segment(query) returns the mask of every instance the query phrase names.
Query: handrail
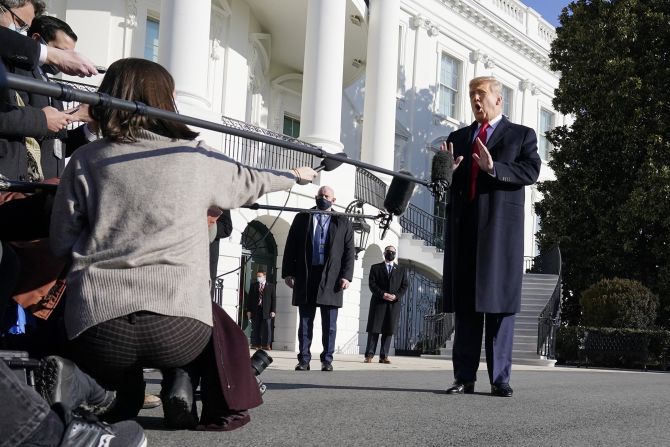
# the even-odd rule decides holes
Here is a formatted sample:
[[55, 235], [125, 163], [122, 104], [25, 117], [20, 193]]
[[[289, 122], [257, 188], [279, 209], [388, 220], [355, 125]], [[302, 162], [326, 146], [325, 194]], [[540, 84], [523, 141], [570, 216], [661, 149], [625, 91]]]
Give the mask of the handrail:
[[355, 190], [354, 194], [356, 199], [369, 204], [381, 210], [385, 208], [383, 204], [387, 191], [387, 186], [385, 182], [373, 174], [361, 168], [357, 168], [356, 171]]
[[443, 251], [445, 246], [444, 241], [444, 233], [446, 222], [446, 218], [429, 213], [414, 205], [410, 204], [399, 220], [402, 229], [407, 232], [412, 234], [425, 241], [430, 245], [436, 247], [439, 251]]
[[531, 273], [553, 274], [558, 276], [557, 281], [552, 294], [547, 303], [541, 312], [538, 318], [537, 354], [547, 359], [555, 359], [555, 353], [556, 339], [560, 322], [560, 304], [562, 287], [562, 260], [559, 246], [555, 246], [547, 252], [536, 257], [530, 270]]

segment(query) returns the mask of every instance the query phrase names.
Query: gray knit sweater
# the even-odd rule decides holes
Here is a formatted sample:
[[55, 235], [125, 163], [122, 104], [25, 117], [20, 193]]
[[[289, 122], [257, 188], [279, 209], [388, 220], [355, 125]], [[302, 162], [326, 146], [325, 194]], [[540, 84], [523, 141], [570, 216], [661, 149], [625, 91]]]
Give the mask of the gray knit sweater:
[[267, 192], [289, 189], [296, 181], [290, 172], [251, 169], [235, 162], [208, 147], [201, 142], [169, 139], [143, 130], [134, 144], [111, 143], [105, 139], [88, 144], [74, 153], [63, 174], [53, 208], [50, 233], [52, 251], [59, 256], [71, 255], [73, 264], [68, 277], [68, 292], [65, 311], [65, 321], [68, 338], [72, 339], [87, 329], [102, 322], [138, 311], [149, 311], [165, 315], [193, 318], [212, 326], [209, 280], [207, 210], [211, 205], [230, 210], [251, 203]]

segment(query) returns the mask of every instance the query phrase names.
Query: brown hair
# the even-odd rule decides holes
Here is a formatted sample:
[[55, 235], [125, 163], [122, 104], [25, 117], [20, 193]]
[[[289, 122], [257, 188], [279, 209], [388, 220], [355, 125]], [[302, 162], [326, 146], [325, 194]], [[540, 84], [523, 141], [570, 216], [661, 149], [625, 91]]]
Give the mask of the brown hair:
[[[154, 62], [137, 58], [125, 58], [117, 61], [110, 65], [103, 79], [98, 91], [123, 100], [142, 102], [148, 106], [165, 110], [172, 112], [176, 112], [173, 95], [175, 84], [173, 78], [165, 68]], [[192, 140], [200, 134], [191, 130], [184, 124], [157, 118], [153, 118], [116, 109], [100, 106], [96, 106], [91, 109], [91, 116], [98, 122], [103, 136], [113, 141], [124, 142], [137, 142], [137, 130], [144, 129], [170, 138]]]

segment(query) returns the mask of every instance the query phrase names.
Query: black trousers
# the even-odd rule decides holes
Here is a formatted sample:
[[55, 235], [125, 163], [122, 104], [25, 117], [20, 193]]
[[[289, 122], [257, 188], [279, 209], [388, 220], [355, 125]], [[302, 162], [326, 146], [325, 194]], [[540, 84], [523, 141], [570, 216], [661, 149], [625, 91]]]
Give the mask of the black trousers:
[[261, 306], [258, 306], [252, 317], [251, 321], [252, 325], [251, 344], [255, 346], [269, 346], [272, 341], [272, 318], [263, 318], [263, 310]]
[[[365, 353], [365, 357], [374, 357], [376, 351], [380, 333], [368, 333], [367, 343]], [[384, 358], [388, 357], [388, 352], [390, 351], [390, 347], [392, 335], [385, 334], [381, 334], [381, 339], [380, 358], [384, 359]]]
[[103, 387], [117, 392], [117, 400], [113, 414], [106, 416], [110, 420], [118, 420], [136, 417], [143, 404], [145, 384], [143, 374], [143, 367], [163, 369], [179, 367], [186, 367], [198, 358], [210, 341], [212, 327], [192, 318], [166, 316], [148, 312], [138, 312], [125, 316], [107, 321], [89, 329], [71, 341], [69, 355], [80, 368], [91, 376]]

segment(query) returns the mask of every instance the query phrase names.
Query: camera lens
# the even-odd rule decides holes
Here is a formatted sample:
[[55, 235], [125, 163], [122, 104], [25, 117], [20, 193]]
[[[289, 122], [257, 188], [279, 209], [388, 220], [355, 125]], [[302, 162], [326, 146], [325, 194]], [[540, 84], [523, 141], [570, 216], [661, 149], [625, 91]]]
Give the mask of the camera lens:
[[261, 374], [273, 361], [272, 357], [269, 356], [266, 351], [260, 349], [255, 352], [251, 358], [251, 366], [254, 372], [257, 376]]

